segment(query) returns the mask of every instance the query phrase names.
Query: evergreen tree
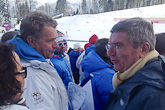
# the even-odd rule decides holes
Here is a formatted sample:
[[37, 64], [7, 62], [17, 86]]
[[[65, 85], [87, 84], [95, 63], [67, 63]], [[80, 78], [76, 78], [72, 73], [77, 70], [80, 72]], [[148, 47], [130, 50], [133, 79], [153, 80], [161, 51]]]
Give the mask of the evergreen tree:
[[96, 13], [94, 14], [99, 13], [99, 9], [98, 0], [93, 0], [93, 13]]
[[18, 24], [21, 20], [22, 19], [30, 12], [29, 9], [28, 1], [26, 0], [16, 0], [15, 5], [16, 7], [17, 19]]
[[82, 3], [82, 7], [81, 5], [82, 9], [82, 13], [84, 14], [87, 14], [87, 7], [86, 0], [83, 0]]
[[[8, 23], [10, 23], [10, 18], [11, 20], [10, 16], [9, 7], [9, 0], [0, 0], [0, 12], [1, 16], [0, 17], [2, 17], [4, 18], [4, 21]], [[2, 18], [1, 19], [0, 21], [3, 22], [1, 21], [2, 19]]]
[[79, 9], [77, 7], [76, 15], [80, 14], [79, 13]]
[[112, 0], [108, 0], [107, 7], [107, 11], [113, 11], [114, 9], [114, 4]]
[[107, 12], [107, 5], [108, 1], [106, 0], [100, 0], [99, 3], [100, 11], [103, 12]]
[[37, 4], [38, 4], [36, 0], [29, 0], [29, 11], [33, 11], [37, 9], [36, 8]]
[[56, 15], [64, 13], [63, 14], [65, 17], [67, 15], [66, 11], [67, 7], [66, 0], [58, 0], [56, 6], [55, 10], [56, 8]]

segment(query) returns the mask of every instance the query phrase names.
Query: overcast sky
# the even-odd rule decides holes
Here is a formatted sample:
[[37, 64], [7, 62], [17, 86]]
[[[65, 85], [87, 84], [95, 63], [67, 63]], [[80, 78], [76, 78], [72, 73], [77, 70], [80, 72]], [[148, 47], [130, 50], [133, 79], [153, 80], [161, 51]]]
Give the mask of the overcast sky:
[[[52, 2], [56, 2], [58, 0], [36, 0], [39, 2], [43, 4], [47, 2], [49, 3]], [[82, 0], [66, 0], [73, 4], [80, 4]]]

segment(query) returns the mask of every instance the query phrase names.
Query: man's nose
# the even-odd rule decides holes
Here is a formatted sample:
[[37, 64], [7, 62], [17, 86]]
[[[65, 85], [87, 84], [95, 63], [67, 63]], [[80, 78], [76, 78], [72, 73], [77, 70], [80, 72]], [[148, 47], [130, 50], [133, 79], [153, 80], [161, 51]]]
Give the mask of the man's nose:
[[54, 40], [53, 45], [53, 47], [57, 47], [58, 45], [59, 44], [55, 41], [57, 40]]
[[107, 54], [110, 58], [110, 56], [115, 54], [115, 48], [111, 46], [107, 51]]

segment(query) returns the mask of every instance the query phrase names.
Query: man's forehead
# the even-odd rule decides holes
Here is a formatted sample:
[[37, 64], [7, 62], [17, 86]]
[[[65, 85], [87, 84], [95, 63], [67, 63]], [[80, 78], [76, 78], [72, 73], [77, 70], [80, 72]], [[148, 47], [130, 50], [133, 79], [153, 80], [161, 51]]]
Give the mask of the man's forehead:
[[67, 41], [65, 41], [58, 41], [58, 43], [63, 43]]
[[49, 26], [47, 26], [43, 28], [42, 35], [41, 37], [45, 37], [46, 35], [46, 38], [53, 37], [53, 38], [57, 38], [58, 36], [57, 31], [56, 33], [56, 28]]
[[116, 42], [114, 43], [118, 42], [121, 42], [129, 40], [128, 39], [128, 34], [125, 32], [114, 32], [116, 33], [112, 33], [110, 37], [109, 42]]

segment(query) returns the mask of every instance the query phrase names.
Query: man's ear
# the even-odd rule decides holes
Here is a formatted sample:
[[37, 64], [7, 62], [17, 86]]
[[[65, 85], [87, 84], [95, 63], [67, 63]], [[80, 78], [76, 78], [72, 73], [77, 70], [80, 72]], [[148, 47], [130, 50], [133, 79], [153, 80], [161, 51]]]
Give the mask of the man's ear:
[[142, 45], [141, 50], [142, 48], [142, 52], [141, 57], [143, 57], [148, 53], [150, 52], [150, 44], [148, 42], [144, 42]]
[[32, 36], [28, 36], [27, 39], [27, 43], [33, 48], [35, 48], [36, 41]]

